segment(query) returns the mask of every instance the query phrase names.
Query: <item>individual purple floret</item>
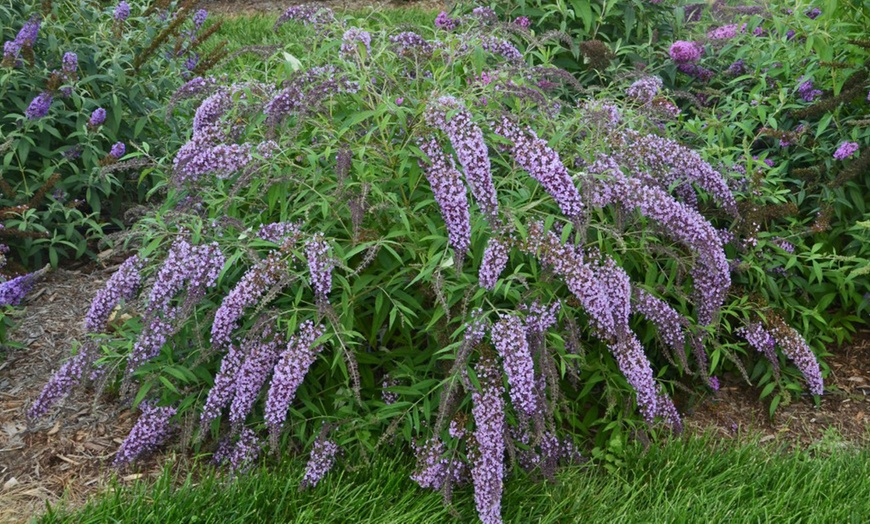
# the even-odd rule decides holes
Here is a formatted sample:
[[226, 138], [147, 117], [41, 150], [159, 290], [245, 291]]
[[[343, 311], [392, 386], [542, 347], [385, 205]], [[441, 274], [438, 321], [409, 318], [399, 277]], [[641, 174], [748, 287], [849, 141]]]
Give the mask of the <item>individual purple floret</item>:
[[822, 14], [822, 12], [819, 8], [815, 7], [805, 12], [805, 15], [811, 19], [815, 19]]
[[695, 63], [700, 59], [703, 48], [697, 42], [685, 41], [675, 41], [669, 49], [670, 58], [675, 62], [679, 64], [688, 64]]
[[494, 289], [500, 275], [508, 263], [510, 246], [509, 242], [499, 236], [493, 236], [489, 240], [483, 256], [479, 270], [479, 283], [481, 287], [490, 291]]
[[447, 12], [441, 11], [436, 17], [434, 23], [435, 27], [442, 30], [451, 31], [460, 25], [461, 21], [456, 18], [450, 18]]
[[529, 18], [524, 16], [520, 16], [515, 19], [513, 23], [516, 25], [525, 29], [529, 28], [531, 24], [531, 22]]
[[25, 115], [28, 119], [33, 120], [45, 117], [48, 114], [53, 98], [51, 94], [47, 92], [42, 92], [33, 99], [26, 110]]
[[[498, 203], [492, 177], [488, 149], [481, 129], [473, 120], [471, 114], [458, 99], [451, 97], [441, 97], [424, 115], [428, 124], [439, 128], [447, 135], [463, 169], [467, 181], [474, 197], [484, 214], [491, 223], [498, 223]], [[447, 112], [453, 113], [449, 121], [447, 119]]]
[[309, 460], [306, 465], [306, 471], [300, 485], [301, 488], [311, 488], [317, 485], [322, 478], [331, 470], [334, 465], [336, 457], [340, 451], [339, 447], [334, 441], [323, 438], [318, 438], [313, 445]]
[[122, 0], [122, 1], [118, 3], [114, 10], [113, 16], [116, 21], [120, 22], [124, 21], [129, 17], [131, 10], [130, 6], [127, 2]]
[[332, 287], [332, 282], [331, 277], [334, 266], [334, 262], [329, 255], [330, 248], [329, 244], [325, 241], [322, 233], [318, 233], [306, 242], [305, 251], [308, 264], [310, 284], [318, 301], [326, 301], [329, 293]]
[[741, 76], [747, 72], [744, 61], [740, 59], [731, 64], [726, 71], [727, 74], [731, 76]]
[[240, 474], [245, 472], [251, 467], [258, 457], [262, 447], [262, 443], [255, 432], [251, 429], [246, 427], [240, 430], [234, 442], [228, 437], [222, 440], [219, 445], [212, 458], [213, 462], [220, 466], [227, 466], [230, 471], [234, 474]]
[[448, 239], [458, 258], [462, 258], [467, 252], [470, 246], [470, 234], [471, 230], [469, 208], [466, 189], [459, 172], [453, 163], [453, 159], [445, 154], [435, 139], [419, 142], [420, 149], [429, 158], [429, 166], [424, 168], [424, 172], [432, 190], [448, 232]]
[[132, 299], [140, 283], [140, 276], [139, 271], [141, 264], [139, 257], [135, 255], [130, 257], [121, 264], [116, 272], [109, 278], [104, 287], [95, 295], [85, 319], [85, 326], [87, 331], [91, 333], [99, 333], [105, 330], [106, 325], [113, 310], [121, 300], [128, 300]]
[[626, 91], [627, 96], [637, 101], [642, 104], [648, 104], [658, 95], [663, 83], [660, 77], [653, 76], [648, 76], [635, 81]]
[[832, 157], [836, 160], [844, 160], [852, 156], [859, 151], [859, 144], [855, 142], [842, 142], [838, 147]]
[[96, 108], [92, 113], [87, 124], [92, 127], [97, 127], [101, 125], [105, 122], [107, 114], [105, 108]]
[[490, 24], [494, 23], [498, 21], [498, 16], [496, 12], [492, 9], [488, 7], [484, 6], [477, 6], [472, 11], [471, 16], [479, 20], [485, 24]]
[[19, 305], [35, 285], [37, 273], [31, 273], [22, 275], [0, 283], [0, 306], [12, 306]]
[[114, 158], [119, 159], [124, 156], [126, 148], [125, 149], [125, 144], [121, 142], [117, 142], [111, 147], [109, 155]]
[[347, 59], [355, 57], [359, 55], [360, 45], [364, 46], [366, 51], [366, 56], [370, 55], [371, 51], [371, 34], [368, 32], [356, 27], [351, 27], [343, 34], [342, 41], [340, 48], [340, 53], [342, 57]]
[[475, 503], [478, 515], [483, 524], [492, 524], [501, 523], [501, 502], [504, 476], [505, 430], [505, 408], [503, 394], [502, 378], [493, 359], [482, 358], [475, 367], [481, 387], [480, 391], [472, 391], [472, 413], [475, 424], [474, 438], [477, 446], [471, 474], [473, 482]]
[[804, 101], [808, 102], [812, 102], [819, 96], [823, 94], [822, 90], [814, 89], [812, 78], [799, 84], [797, 90], [798, 94]]
[[311, 320], [307, 320], [300, 325], [298, 334], [291, 337], [275, 368], [268, 393], [265, 410], [264, 418], [269, 428], [273, 442], [277, 442], [277, 438], [283, 426], [289, 408], [295, 396], [296, 391], [301, 384], [318, 354], [324, 347], [314, 345], [317, 339], [324, 334], [324, 325], [316, 326]]
[[579, 192], [565, 165], [561, 161], [557, 152], [552, 149], [530, 129], [524, 131], [505, 116], [501, 121], [493, 125], [493, 130], [513, 143], [511, 150], [513, 156], [519, 165], [529, 173], [531, 177], [541, 183], [545, 190], [554, 198], [564, 214], [569, 217], [575, 217], [581, 214], [584, 206]]
[[510, 315], [501, 318], [491, 329], [491, 335], [493, 344], [502, 360], [505, 373], [510, 386], [509, 393], [513, 406], [519, 411], [530, 417], [536, 415], [537, 407], [535, 391], [535, 381], [534, 364], [523, 323], [518, 316]]
[[140, 406], [141, 415], [132, 429], [121, 445], [117, 452], [113, 463], [117, 467], [122, 467], [131, 463], [141, 457], [156, 450], [166, 441], [173, 431], [170, 420], [176, 413], [176, 408], [170, 407], [159, 407], [143, 402]]

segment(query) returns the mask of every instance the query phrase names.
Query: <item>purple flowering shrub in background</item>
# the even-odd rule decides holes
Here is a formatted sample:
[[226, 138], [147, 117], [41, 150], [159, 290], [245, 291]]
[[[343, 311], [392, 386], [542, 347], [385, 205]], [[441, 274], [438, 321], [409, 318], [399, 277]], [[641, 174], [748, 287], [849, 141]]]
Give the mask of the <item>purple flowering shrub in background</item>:
[[[44, 2], [25, 0], [12, 2], [0, 9], [0, 40], [4, 41], [2, 62], [3, 95], [0, 99], [0, 172], [4, 173], [0, 196], [0, 209], [16, 208], [3, 216], [5, 228], [0, 234], [11, 249], [8, 257], [18, 272], [92, 254], [93, 242], [107, 226], [111, 231], [123, 227], [123, 213], [130, 206], [144, 201], [158, 178], [149, 172], [169, 149], [176, 150], [186, 129], [178, 122], [162, 122], [155, 113], [193, 71], [186, 70], [183, 63], [197, 52], [208, 35], [204, 16], [173, 2], [169, 6], [181, 24], [158, 18], [156, 10], [143, 17], [148, 5], [142, 1], [122, 2], [102, 7], [97, 3]], [[194, 70], [201, 75], [219, 56], [206, 52]]]
[[[132, 242], [143, 268], [132, 262], [94, 304], [97, 313], [112, 305], [138, 313], [111, 333], [96, 334], [103, 352], [82, 352], [48, 388], [48, 395], [82, 381], [88, 366], [100, 366], [134, 405], [146, 407], [118, 462], [152, 450], [179, 426], [189, 429], [189, 442], [235, 472], [248, 468], [260, 453], [301, 445], [311, 453], [301, 487], [313, 487], [341, 461], [342, 449], [377, 451], [393, 442], [416, 449], [418, 469], [412, 477], [421, 486], [451, 492], [451, 485], [469, 484], [482, 522], [501, 522], [501, 494], [510, 472], [522, 470], [551, 474], [557, 464], [579, 460], [577, 441], [604, 447], [611, 437], [655, 428], [679, 433], [683, 425], [673, 391], [716, 388], [727, 359], [758, 357], [735, 330], [774, 317], [777, 303], [747, 303], [763, 284], [733, 281], [752, 201], [752, 181], [686, 145], [674, 99], [655, 70], [594, 96], [549, 64], [521, 52], [529, 33], [494, 21], [490, 12], [457, 13], [418, 33], [386, 29], [369, 32], [365, 20], [337, 21], [325, 7], [295, 6], [279, 19], [278, 36], [291, 35], [286, 52], [300, 62], [285, 75], [256, 81], [194, 77], [171, 98], [192, 129], [165, 172], [166, 201], [137, 225]], [[761, 355], [786, 359], [781, 380], [800, 376], [811, 394], [823, 394], [823, 369], [809, 344], [782, 317], [761, 324], [775, 341]], [[773, 169], [761, 159], [743, 161], [749, 170]], [[348, 46], [320, 38], [329, 33]]]

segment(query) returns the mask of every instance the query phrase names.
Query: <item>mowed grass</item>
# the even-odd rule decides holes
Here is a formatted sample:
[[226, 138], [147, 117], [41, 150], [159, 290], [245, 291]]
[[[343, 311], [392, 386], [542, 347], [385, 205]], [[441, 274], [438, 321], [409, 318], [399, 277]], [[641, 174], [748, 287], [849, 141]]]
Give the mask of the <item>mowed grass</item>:
[[[857, 523], [870, 521], [870, 453], [866, 450], [844, 449], [817, 456], [805, 451], [784, 453], [756, 444], [736, 444], [700, 438], [688, 438], [649, 448], [631, 447], [621, 458], [622, 464], [608, 469], [594, 464], [564, 468], [557, 474], [557, 482], [535, 482], [524, 474], [507, 478], [502, 511], [505, 523], [549, 523], [756, 522]], [[346, 466], [360, 466], [347, 458], [313, 490], [298, 491], [304, 463], [291, 460], [280, 466], [262, 466], [234, 480], [206, 473], [198, 482], [177, 479], [169, 470], [154, 484], [117, 489], [72, 513], [52, 509], [38, 521], [42, 523], [212, 523], [229, 524], [258, 522], [317, 523], [435, 523], [476, 521], [471, 486], [455, 488], [453, 512], [443, 505], [441, 494], [419, 488], [410, 478], [412, 458], [392, 455], [376, 459], [373, 464], [346, 471]]]

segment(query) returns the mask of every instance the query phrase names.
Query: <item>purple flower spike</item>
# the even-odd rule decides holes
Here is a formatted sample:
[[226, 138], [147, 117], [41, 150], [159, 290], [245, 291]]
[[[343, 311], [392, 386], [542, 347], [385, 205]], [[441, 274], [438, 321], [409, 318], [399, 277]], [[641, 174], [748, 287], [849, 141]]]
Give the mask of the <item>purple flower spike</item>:
[[89, 120], [88, 124], [92, 127], [97, 127], [101, 125], [105, 122], [106, 118], [106, 110], [102, 108], [96, 108], [92, 113]]
[[34, 120], [45, 117], [48, 113], [53, 99], [50, 93], [46, 92], [42, 92], [33, 99], [25, 112], [25, 116], [30, 120]]
[[492, 327], [491, 334], [494, 346], [502, 359], [505, 372], [508, 378], [510, 398], [515, 408], [529, 416], [534, 416], [537, 410], [535, 387], [534, 364], [523, 323], [518, 316], [510, 315], [503, 318]]
[[314, 347], [315, 341], [324, 334], [324, 325], [316, 326], [312, 321], [308, 320], [301, 324], [298, 335], [291, 337], [275, 368], [267, 399], [264, 417], [269, 427], [273, 442], [277, 442], [277, 437], [283, 425], [289, 408], [294, 398], [295, 394], [315, 360], [317, 355], [323, 348], [319, 346]]
[[119, 159], [124, 156], [126, 148], [125, 149], [125, 144], [121, 142], [117, 142], [111, 147], [109, 155], [114, 158]]
[[839, 146], [832, 157], [836, 160], [844, 160], [852, 156], [859, 151], [859, 147], [858, 143], [854, 142], [842, 142]]
[[[458, 99], [451, 97], [441, 97], [436, 102], [435, 106], [427, 110], [425, 117], [428, 124], [439, 128], [447, 135], [463, 169], [467, 181], [474, 197], [487, 219], [494, 223], [498, 221], [498, 203], [492, 177], [488, 150], [480, 127], [473, 122], [471, 114]], [[447, 112], [454, 112], [451, 120], [447, 120]]]
[[506, 266], [509, 260], [509, 243], [500, 237], [496, 236], [490, 239], [484, 253], [479, 272], [479, 282], [481, 287], [490, 291], [494, 289], [501, 273]]
[[104, 331], [109, 318], [113, 310], [122, 299], [129, 300], [134, 296], [140, 282], [139, 270], [141, 263], [139, 257], [135, 255], [126, 260], [110, 278], [106, 283], [105, 287], [98, 292], [92, 302], [85, 319], [86, 330], [91, 333], [99, 333]]
[[122, 467], [131, 463], [140, 457], [156, 450], [165, 442], [172, 432], [170, 420], [176, 413], [176, 409], [171, 407], [158, 407], [144, 403], [139, 407], [142, 413], [134, 426], [119, 448], [114, 461], [115, 466]]
[[329, 293], [332, 287], [331, 277], [334, 264], [333, 260], [328, 256], [330, 249], [329, 244], [325, 241], [322, 233], [318, 233], [306, 243], [305, 250], [308, 263], [310, 283], [313, 290], [318, 301], [326, 301]]
[[426, 177], [429, 182], [440, 210], [448, 232], [448, 240], [458, 257], [463, 257], [470, 247], [470, 217], [466, 189], [459, 172], [455, 167], [452, 158], [447, 156], [435, 140], [422, 141], [419, 145], [422, 152], [428, 157], [430, 164], [425, 170]]
[[340, 448], [334, 441], [323, 438], [318, 438], [313, 445], [310, 457], [306, 467], [306, 471], [301, 483], [301, 488], [308, 488], [316, 486], [323, 477], [331, 470], [334, 465], [336, 456], [340, 453]]
[[703, 49], [697, 42], [685, 41], [676, 41], [671, 47], [669, 51], [670, 58], [675, 62], [679, 64], [692, 64], [698, 62], [700, 59]]
[[514, 143], [511, 150], [516, 162], [529, 173], [531, 177], [538, 181], [550, 195], [554, 198], [564, 214], [569, 217], [575, 217], [581, 214], [583, 210], [583, 205], [580, 193], [566, 167], [561, 161], [557, 152], [552, 149], [530, 129], [524, 131], [504, 116], [501, 121], [493, 126], [494, 131]]
[[76, 73], [78, 65], [78, 58], [75, 52], [67, 52], [63, 55], [62, 64], [62, 71], [67, 75], [72, 75]]
[[129, 17], [131, 11], [130, 6], [127, 2], [122, 0], [116, 7], [113, 14], [115, 20], [121, 22], [125, 20]]
[[482, 390], [472, 392], [472, 413], [475, 424], [474, 438], [477, 444], [472, 473], [475, 503], [478, 515], [484, 524], [501, 524], [501, 502], [504, 476], [505, 430], [505, 418], [502, 380], [496, 364], [492, 359], [483, 358], [475, 367]]

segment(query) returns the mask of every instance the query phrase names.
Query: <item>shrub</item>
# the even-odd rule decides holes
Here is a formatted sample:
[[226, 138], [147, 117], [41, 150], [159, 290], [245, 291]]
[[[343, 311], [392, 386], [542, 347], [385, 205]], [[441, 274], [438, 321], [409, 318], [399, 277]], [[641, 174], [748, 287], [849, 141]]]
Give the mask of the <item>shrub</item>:
[[[647, 105], [587, 95], [566, 72], [534, 61], [485, 10], [458, 18], [438, 17], [434, 32], [369, 32], [318, 7], [293, 7], [275, 26], [293, 44], [266, 66], [280, 75], [269, 82], [193, 78], [173, 96], [172, 106], [183, 109], [186, 99], [198, 99], [190, 139], [174, 155], [167, 199], [159, 211], [140, 222], [133, 238], [137, 249], [97, 297], [85, 321], [90, 335], [28, 410], [31, 417], [43, 415], [74, 386], [97, 376], [145, 409], [123, 448], [124, 463], [152, 449], [180, 425], [184, 442], [220, 442], [214, 457], [234, 470], [244, 469], [264, 449], [302, 442], [313, 451], [304, 483], [314, 486], [347, 446], [374, 453], [396, 437], [416, 448], [419, 463], [414, 478], [420, 485], [450, 492], [452, 485], [472, 482], [479, 516], [486, 522], [499, 522], [503, 477], [515, 467], [550, 474], [559, 463], [577, 460], [574, 437], [591, 439], [603, 447], [625, 431], [682, 425], [672, 394], [678, 384], [698, 389], [718, 387], [714, 371], [725, 357], [738, 361], [732, 332], [745, 323], [769, 355], [777, 344], [805, 376], [813, 394], [821, 393], [821, 371], [811, 349], [788, 325], [773, 317], [752, 325], [754, 308], [729, 293], [731, 273], [724, 245], [740, 209], [730, 178], [675, 141], [657, 134], [672, 117], [673, 102], [655, 93]], [[653, 81], [634, 89], [644, 99], [659, 86]], [[580, 92], [580, 104], [564, 104], [565, 97]]]
[[158, 2], [149, 8], [135, 1], [104, 9], [92, 3], [27, 0], [0, 6], [4, 53], [0, 70], [0, 145], [2, 178], [0, 208], [6, 226], [0, 233], [12, 248], [12, 262], [41, 266], [48, 261], [55, 266], [61, 258], [79, 258], [88, 251], [88, 241], [123, 225], [124, 211], [133, 203], [142, 202], [157, 182], [149, 167], [181, 142], [177, 122], [162, 123], [160, 108], [186, 77], [204, 72], [218, 55], [199, 56], [199, 46], [212, 32], [202, 29], [205, 11], [193, 13], [192, 2]]

